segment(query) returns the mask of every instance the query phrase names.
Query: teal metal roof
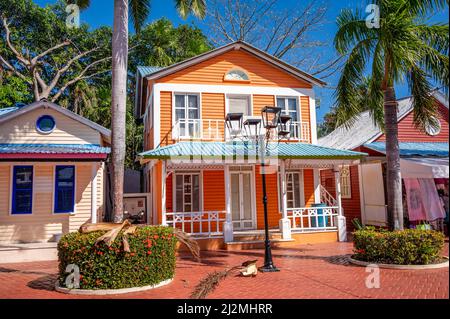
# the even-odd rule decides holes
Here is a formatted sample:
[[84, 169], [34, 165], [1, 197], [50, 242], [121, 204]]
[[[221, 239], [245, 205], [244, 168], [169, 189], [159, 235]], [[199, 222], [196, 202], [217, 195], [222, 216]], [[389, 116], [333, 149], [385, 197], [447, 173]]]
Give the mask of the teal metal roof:
[[[199, 158], [238, 158], [255, 157], [259, 153], [254, 143], [240, 142], [180, 142], [175, 144], [158, 148], [138, 154], [139, 159], [151, 159], [188, 158], [192, 157]], [[365, 153], [329, 148], [316, 145], [301, 143], [271, 143], [267, 149], [267, 157], [291, 159], [358, 159], [366, 155]]]
[[0, 144], [0, 154], [87, 154], [110, 154], [110, 148], [101, 146], [96, 144]]
[[162, 69], [161, 67], [153, 66], [139, 66], [138, 65], [137, 70], [140, 74], [143, 77], [147, 76], [158, 71]]
[[[404, 157], [413, 156], [428, 156], [449, 157], [449, 146], [448, 142], [400, 142], [399, 144], [400, 156], [406, 156]], [[386, 146], [385, 142], [371, 142], [373, 143], [364, 144], [364, 147], [371, 149], [384, 154], [386, 153]]]

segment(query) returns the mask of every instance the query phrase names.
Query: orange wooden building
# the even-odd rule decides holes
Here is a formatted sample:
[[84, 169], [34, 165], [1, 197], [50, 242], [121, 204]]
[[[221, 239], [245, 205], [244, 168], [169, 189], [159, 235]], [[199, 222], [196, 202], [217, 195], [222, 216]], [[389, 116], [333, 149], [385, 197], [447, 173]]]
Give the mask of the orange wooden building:
[[[144, 152], [137, 156], [144, 166], [145, 188], [152, 196], [152, 222], [181, 228], [199, 238], [207, 238], [208, 247], [232, 247], [247, 240], [259, 240], [264, 228], [264, 216], [261, 165], [256, 148], [258, 144], [245, 138], [245, 125], [239, 133], [231, 132], [227, 127], [225, 120], [228, 114], [241, 114], [244, 122], [249, 119], [261, 118], [261, 110], [266, 106], [275, 106], [281, 108], [281, 112], [291, 117], [289, 133], [282, 142], [273, 141], [267, 144], [266, 182], [268, 197], [268, 222], [274, 242], [287, 243], [302, 238], [303, 242], [336, 241], [338, 237], [338, 230], [342, 232], [341, 240], [345, 239], [345, 222], [339, 208], [339, 194], [335, 201], [320, 185], [319, 170], [357, 163], [364, 153], [339, 150], [317, 146], [315, 97], [313, 87], [325, 85], [320, 80], [243, 42], [235, 42], [166, 68], [148, 67], [139, 67], [137, 74], [136, 116], [144, 120]], [[321, 208], [312, 207], [321, 203]]]

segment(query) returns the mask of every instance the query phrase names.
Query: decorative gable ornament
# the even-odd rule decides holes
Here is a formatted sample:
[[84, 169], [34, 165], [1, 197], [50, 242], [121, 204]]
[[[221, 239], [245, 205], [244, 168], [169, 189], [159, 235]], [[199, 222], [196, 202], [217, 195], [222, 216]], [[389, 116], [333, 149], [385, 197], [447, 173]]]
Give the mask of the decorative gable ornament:
[[248, 81], [250, 80], [248, 75], [245, 71], [238, 69], [232, 69], [225, 74], [224, 79], [224, 80], [235, 81]]

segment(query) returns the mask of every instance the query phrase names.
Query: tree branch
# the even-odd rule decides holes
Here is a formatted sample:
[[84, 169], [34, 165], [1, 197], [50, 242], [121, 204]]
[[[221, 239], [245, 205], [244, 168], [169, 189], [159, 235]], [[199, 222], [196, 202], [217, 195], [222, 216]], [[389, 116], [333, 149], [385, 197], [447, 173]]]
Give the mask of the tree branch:
[[9, 28], [6, 17], [2, 15], [2, 20], [3, 26], [5, 30], [5, 34], [6, 42], [9, 48], [14, 54], [21, 63], [26, 67], [30, 66], [30, 61], [29, 61], [16, 49], [12, 43], [10, 38], [11, 32]]

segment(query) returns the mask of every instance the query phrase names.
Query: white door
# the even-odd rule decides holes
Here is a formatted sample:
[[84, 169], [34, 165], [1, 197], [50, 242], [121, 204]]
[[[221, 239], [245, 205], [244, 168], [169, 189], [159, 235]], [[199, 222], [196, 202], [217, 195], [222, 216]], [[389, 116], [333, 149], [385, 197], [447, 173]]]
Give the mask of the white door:
[[385, 203], [384, 184], [383, 180], [382, 167], [380, 163], [374, 163], [372, 164], [365, 164], [361, 165], [361, 171], [360, 178], [362, 187], [362, 202], [364, 206], [362, 217], [362, 222], [368, 225], [383, 226], [387, 226], [387, 211]]
[[231, 205], [233, 228], [237, 230], [248, 229], [252, 229], [255, 227], [254, 212], [253, 201], [252, 199], [254, 192], [252, 192], [252, 171], [241, 171], [239, 172], [230, 172], [231, 192]]

